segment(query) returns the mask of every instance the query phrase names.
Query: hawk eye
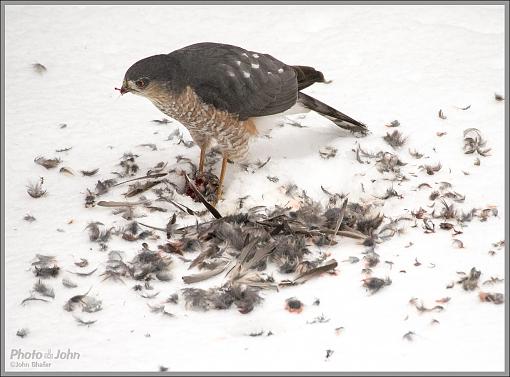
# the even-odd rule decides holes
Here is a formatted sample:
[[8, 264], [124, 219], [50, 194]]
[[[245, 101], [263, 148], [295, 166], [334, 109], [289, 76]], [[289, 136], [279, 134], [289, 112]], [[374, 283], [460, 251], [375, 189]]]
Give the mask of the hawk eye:
[[148, 81], [147, 79], [140, 79], [135, 82], [135, 83], [138, 88], [143, 88], [147, 85]]

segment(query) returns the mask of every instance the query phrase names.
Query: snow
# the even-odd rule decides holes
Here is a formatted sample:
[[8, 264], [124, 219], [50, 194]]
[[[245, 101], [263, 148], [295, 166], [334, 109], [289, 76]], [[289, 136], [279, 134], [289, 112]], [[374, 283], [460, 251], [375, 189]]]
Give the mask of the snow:
[[[156, 371], [161, 365], [173, 371], [504, 371], [504, 306], [479, 302], [478, 290], [466, 292], [459, 286], [445, 289], [458, 273], [476, 267], [482, 271], [481, 283], [493, 276], [504, 278], [505, 253], [491, 245], [504, 239], [504, 102], [495, 101], [494, 93], [504, 94], [504, 6], [157, 6], [5, 6], [5, 134], [6, 140], [5, 223], [5, 358], [7, 371]], [[389, 198], [380, 210], [391, 217], [427, 206], [430, 190], [415, 190], [420, 183], [452, 182], [454, 190], [467, 196], [462, 208], [497, 206], [499, 213], [485, 222], [471, 221], [459, 236], [466, 248], [453, 248], [451, 232], [439, 230], [425, 235], [420, 225], [376, 247], [382, 261], [374, 270], [374, 276], [391, 277], [393, 284], [370, 296], [361, 285], [363, 263], [339, 263], [337, 276], [323, 276], [302, 285], [264, 293], [265, 302], [244, 316], [235, 310], [202, 312], [186, 311], [182, 302], [169, 308], [175, 319], [151, 313], [146, 303], [156, 304], [183, 287], [184, 264], [176, 259], [173, 282], [153, 282], [160, 295], [148, 301], [131, 290], [132, 282], [101, 281], [107, 255], [90, 242], [85, 228], [92, 220], [115, 226], [125, 222], [105, 207], [84, 208], [85, 192], [99, 180], [110, 178], [124, 152], [136, 152], [142, 173], [164, 160], [174, 165], [176, 154], [198, 161], [198, 147], [188, 149], [166, 138], [178, 127], [189, 138], [185, 129], [176, 122], [161, 124], [150, 122], [163, 116], [148, 100], [130, 95], [121, 96], [112, 89], [120, 85], [127, 67], [143, 57], [166, 52], [200, 41], [217, 41], [272, 55], [289, 64], [309, 65], [321, 70], [332, 83], [312, 85], [305, 92], [367, 124], [372, 134], [358, 139], [344, 132], [316, 114], [292, 117], [307, 128], [275, 127], [269, 139], [261, 137], [252, 144], [249, 159], [271, 162], [252, 173], [230, 165], [226, 180], [225, 199], [217, 208], [222, 214], [235, 213], [238, 197], [249, 195], [244, 207], [284, 205], [289, 201], [280, 186], [293, 182], [315, 199], [328, 203], [320, 185], [332, 192], [348, 193], [350, 201], [376, 200], [391, 186], [371, 164], [358, 164], [352, 151], [358, 144], [369, 151], [383, 150], [398, 154], [408, 164], [402, 169], [417, 176], [393, 187], [404, 199]], [[84, 257], [99, 271], [87, 278], [63, 272], [58, 278], [46, 281], [57, 294], [52, 303], [34, 302], [21, 306], [36, 280], [29, 268], [36, 253], [55, 255], [63, 270], [77, 271], [73, 263]], [[61, 307], [72, 295], [85, 293], [91, 287], [91, 295], [103, 301], [103, 311], [81, 317], [98, 321], [90, 326], [81, 326]], [[50, 367], [11, 367], [13, 349], [25, 352], [68, 350], [80, 353], [80, 359], [50, 360]], [[463, 130], [472, 127], [480, 129], [492, 151], [475, 167], [475, 156], [463, 154]], [[363, 257], [364, 246], [343, 237], [329, 252], [339, 262], [351, 256]], [[393, 129], [384, 126], [397, 118], [401, 125], [398, 130], [408, 137], [407, 144], [395, 152], [381, 138]], [[452, 297], [441, 313], [419, 313], [408, 301], [415, 296], [428, 307], [444, 296]], [[48, 196], [36, 200], [28, 196], [24, 186], [43, 177]], [[108, 247], [134, 255], [142, 246], [115, 238]], [[58, 169], [47, 170], [32, 161], [38, 156], [63, 158]], [[285, 300], [294, 295], [306, 305], [301, 315], [284, 311]], [[144, 220], [155, 226], [165, 226], [169, 214], [152, 214]], [[420, 165], [442, 163], [442, 169], [431, 177], [419, 169]], [[339, 150], [334, 158], [322, 160], [318, 151], [327, 145]], [[406, 150], [415, 149], [431, 158], [415, 161]], [[60, 284], [65, 275], [80, 285], [70, 290]], [[95, 177], [82, 177], [78, 170], [101, 169]], [[330, 319], [328, 323], [306, 324], [321, 314]], [[42, 63], [48, 70], [38, 75], [30, 65]], [[61, 165], [72, 169], [76, 176], [59, 175]], [[274, 336], [246, 336], [261, 330], [274, 332]], [[479, 289], [503, 292], [502, 283]], [[121, 191], [114, 191], [106, 200], [122, 200]], [[196, 285], [204, 288], [221, 282], [221, 278]], [[15, 335], [20, 328], [30, 329], [25, 339]], [[402, 338], [409, 330], [415, 333], [413, 342]], [[22, 220], [28, 212], [37, 219], [31, 223]], [[139, 144], [156, 143], [156, 152]], [[279, 183], [271, 183], [265, 176], [278, 176]], [[66, 153], [55, 153], [56, 149], [73, 147]], [[448, 119], [437, 117], [441, 108]], [[327, 360], [326, 349], [335, 351]], [[311, 305], [319, 297], [320, 305]]]

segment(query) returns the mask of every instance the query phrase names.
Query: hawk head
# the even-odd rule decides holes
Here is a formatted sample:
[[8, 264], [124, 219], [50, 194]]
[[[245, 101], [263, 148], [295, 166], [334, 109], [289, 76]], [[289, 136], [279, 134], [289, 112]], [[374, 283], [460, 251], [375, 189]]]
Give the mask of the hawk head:
[[171, 80], [173, 70], [174, 70], [168, 55], [163, 55], [161, 54], [145, 58], [133, 64], [126, 72], [121, 88], [114, 88], [120, 91], [121, 95], [129, 92], [146, 97], [151, 97], [151, 93], [155, 88], [159, 89]]

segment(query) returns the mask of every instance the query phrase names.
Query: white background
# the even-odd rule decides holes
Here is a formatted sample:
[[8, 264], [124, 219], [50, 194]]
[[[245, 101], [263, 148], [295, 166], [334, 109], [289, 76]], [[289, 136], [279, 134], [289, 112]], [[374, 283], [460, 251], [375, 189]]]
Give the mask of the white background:
[[[11, 350], [71, 350], [80, 353], [80, 359], [53, 361], [51, 367], [34, 370], [123, 370], [156, 371], [162, 365], [173, 371], [319, 371], [475, 370], [500, 371], [504, 369], [504, 307], [480, 302], [477, 291], [466, 292], [459, 286], [446, 290], [446, 285], [474, 266], [482, 271], [481, 283], [493, 276], [504, 278], [504, 249], [491, 256], [492, 243], [504, 239], [504, 103], [494, 100], [494, 92], [504, 94], [504, 6], [10, 6], [6, 6], [5, 76], [6, 216], [5, 292], [6, 310], [6, 370], [21, 370], [9, 366]], [[500, 215], [485, 222], [473, 221], [459, 237], [466, 249], [454, 249], [449, 231], [426, 235], [420, 226], [377, 247], [382, 262], [374, 269], [374, 276], [391, 277], [393, 284], [370, 296], [361, 285], [363, 263], [340, 263], [337, 276], [327, 276], [278, 292], [264, 292], [265, 301], [247, 316], [235, 311], [187, 312], [182, 302], [167, 309], [177, 316], [170, 319], [150, 312], [147, 303], [156, 304], [182, 287], [180, 276], [187, 273], [181, 260], [174, 261], [174, 282], [154, 284], [160, 295], [152, 300], [143, 299], [130, 289], [133, 283], [100, 282], [107, 254], [89, 241], [85, 227], [92, 220], [120, 226], [125, 221], [104, 208], [84, 209], [84, 193], [100, 179], [108, 179], [125, 151], [136, 152], [142, 173], [163, 160], [173, 164], [178, 153], [197, 160], [199, 151], [165, 139], [179, 124], [161, 125], [149, 121], [163, 117], [147, 100], [129, 95], [121, 97], [112, 88], [120, 86], [127, 67], [145, 56], [164, 53], [202, 40], [235, 44], [253, 51], [269, 53], [288, 64], [313, 65], [333, 81], [330, 85], [315, 85], [305, 91], [368, 125], [372, 133], [364, 139], [355, 139], [313, 113], [301, 121], [307, 128], [284, 127], [273, 130], [271, 139], [256, 139], [249, 155], [250, 160], [273, 158], [264, 168], [251, 175], [236, 166], [228, 168], [224, 201], [218, 206], [221, 213], [234, 213], [237, 198], [250, 194], [245, 206], [287, 204], [280, 186], [292, 182], [324, 204], [328, 201], [320, 185], [334, 192], [349, 193], [349, 199], [374, 201], [390, 186], [372, 165], [360, 165], [352, 151], [358, 142], [368, 151], [392, 150], [382, 139], [388, 122], [398, 118], [408, 142], [397, 154], [407, 163], [403, 171], [417, 175], [394, 189], [405, 198], [390, 198], [380, 209], [389, 217], [428, 207], [430, 190], [415, 190], [420, 183], [451, 182], [457, 192], [467, 195], [463, 208], [497, 206]], [[56, 255], [64, 274], [47, 282], [56, 292], [54, 303], [33, 302], [20, 306], [36, 281], [29, 267], [36, 253]], [[85, 318], [98, 320], [92, 327], [78, 326], [71, 314], [61, 308], [70, 296], [85, 292], [92, 286], [91, 294], [103, 300], [104, 310]], [[475, 156], [463, 154], [463, 129], [479, 127], [492, 150], [490, 157], [481, 157], [481, 166], [473, 166]], [[58, 157], [78, 174], [72, 178], [34, 164], [35, 156]], [[362, 254], [364, 247], [347, 238], [329, 251], [339, 261]], [[414, 296], [429, 307], [444, 296], [452, 297], [442, 313], [420, 313], [407, 302]], [[79, 258], [86, 258], [97, 272], [86, 279], [67, 274]], [[24, 186], [44, 176], [48, 195], [38, 200], [28, 196]], [[140, 244], [115, 239], [109, 247], [133, 256], [140, 248]], [[294, 295], [306, 304], [301, 315], [284, 311], [284, 300]], [[435, 176], [427, 176], [418, 166], [441, 161], [443, 168]], [[318, 149], [330, 145], [338, 149], [335, 159], [321, 160]], [[141, 221], [163, 227], [168, 215], [151, 215]], [[428, 159], [414, 160], [407, 152], [408, 146], [423, 152]], [[64, 275], [80, 283], [71, 291], [60, 284]], [[97, 177], [82, 177], [77, 171], [100, 167]], [[331, 320], [326, 324], [305, 324], [322, 313]], [[36, 74], [30, 65], [37, 62], [48, 67], [44, 75]], [[274, 332], [273, 336], [251, 337], [246, 335], [261, 330]], [[16, 336], [16, 330], [26, 327], [31, 331], [25, 339]], [[412, 343], [401, 338], [408, 330], [417, 333]], [[138, 146], [142, 143], [156, 143], [158, 152]], [[112, 193], [107, 199], [122, 200], [122, 189]], [[502, 283], [480, 289], [502, 292]], [[28, 212], [38, 219], [31, 224], [22, 219]], [[221, 278], [200, 284], [205, 287], [221, 283]], [[265, 176], [279, 176], [280, 182], [274, 185]], [[73, 147], [68, 153], [57, 154], [54, 149]], [[438, 109], [443, 109], [447, 120], [438, 119]], [[318, 307], [311, 304], [316, 297], [322, 302]], [[342, 326], [344, 330], [338, 336], [333, 329]], [[326, 360], [327, 348], [335, 352]], [[457, 109], [471, 104], [469, 111]], [[415, 257], [423, 264], [414, 267]], [[393, 261], [393, 269], [383, 261]]]

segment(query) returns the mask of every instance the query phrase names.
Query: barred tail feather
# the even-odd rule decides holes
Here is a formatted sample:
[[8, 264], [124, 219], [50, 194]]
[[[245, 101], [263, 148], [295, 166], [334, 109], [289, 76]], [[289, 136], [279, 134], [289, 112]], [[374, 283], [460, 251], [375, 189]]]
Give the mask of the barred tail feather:
[[365, 136], [368, 132], [367, 127], [363, 123], [359, 122], [352, 118], [346, 115], [326, 104], [310, 96], [303, 93], [299, 92], [298, 97], [298, 102], [305, 107], [318, 113], [332, 121], [338, 126], [342, 128], [350, 131], [354, 133], [360, 133]]

